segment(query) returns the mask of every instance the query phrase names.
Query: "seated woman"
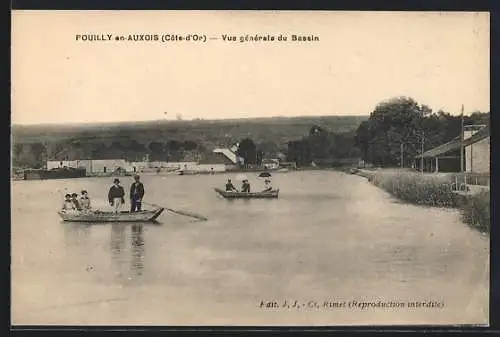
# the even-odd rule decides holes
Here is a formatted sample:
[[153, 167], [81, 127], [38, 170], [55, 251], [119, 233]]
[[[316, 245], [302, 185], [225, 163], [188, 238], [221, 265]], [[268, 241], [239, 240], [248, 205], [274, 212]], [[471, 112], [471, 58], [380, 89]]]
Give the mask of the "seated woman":
[[62, 210], [73, 210], [75, 209], [74, 204], [71, 198], [71, 196], [70, 194], [66, 194], [65, 197], [65, 199], [62, 206]]
[[266, 179], [265, 182], [265, 190], [264, 188], [263, 192], [268, 192], [272, 191], [271, 181], [268, 179]]
[[77, 193], [72, 193], [71, 198], [71, 200], [74, 206], [74, 210], [75, 209], [79, 211], [81, 210], [80, 204], [79, 203], [77, 199], [78, 196]]
[[80, 207], [84, 210], [89, 210], [90, 208], [90, 200], [88, 196], [88, 194], [86, 190], [83, 190], [80, 197], [79, 202]]

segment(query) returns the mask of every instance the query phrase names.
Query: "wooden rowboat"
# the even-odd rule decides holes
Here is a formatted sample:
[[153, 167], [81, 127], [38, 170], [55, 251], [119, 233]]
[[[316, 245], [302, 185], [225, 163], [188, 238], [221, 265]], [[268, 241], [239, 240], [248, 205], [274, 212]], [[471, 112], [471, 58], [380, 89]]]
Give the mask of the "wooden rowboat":
[[215, 191], [220, 195], [225, 198], [230, 199], [251, 199], [274, 198], [278, 198], [279, 193], [279, 189], [274, 190], [267, 192], [249, 192], [251, 193], [245, 192], [226, 191], [216, 188], [215, 187]]
[[117, 213], [106, 211], [93, 210], [87, 211], [59, 211], [58, 214], [64, 221], [73, 222], [154, 222], [164, 210], [164, 208], [159, 208], [154, 210], [145, 210], [138, 212], [134, 212], [124, 211]]

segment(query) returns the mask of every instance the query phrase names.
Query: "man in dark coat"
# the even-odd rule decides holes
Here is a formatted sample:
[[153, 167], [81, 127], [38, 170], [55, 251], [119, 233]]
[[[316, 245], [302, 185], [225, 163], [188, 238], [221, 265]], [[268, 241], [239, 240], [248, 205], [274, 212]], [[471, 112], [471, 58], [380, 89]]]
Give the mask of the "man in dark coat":
[[131, 212], [141, 211], [142, 201], [143, 197], [145, 193], [144, 187], [140, 179], [139, 175], [135, 175], [134, 178], [135, 181], [132, 184], [130, 190]]
[[113, 185], [110, 189], [108, 193], [108, 198], [110, 205], [114, 207], [115, 214], [116, 212], [117, 214], [120, 207], [124, 202], [124, 198], [125, 194], [123, 187], [120, 184], [120, 183], [119, 179], [115, 179]]

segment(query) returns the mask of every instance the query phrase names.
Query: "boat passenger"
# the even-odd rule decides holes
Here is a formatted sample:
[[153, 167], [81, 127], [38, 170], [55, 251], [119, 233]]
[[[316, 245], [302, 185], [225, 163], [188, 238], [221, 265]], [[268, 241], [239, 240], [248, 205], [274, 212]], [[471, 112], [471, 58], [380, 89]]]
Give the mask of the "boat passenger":
[[144, 187], [140, 179], [139, 175], [135, 175], [134, 178], [134, 183], [132, 183], [130, 190], [130, 196], [131, 208], [130, 212], [141, 211], [142, 200], [145, 193]]
[[82, 190], [81, 193], [80, 199], [79, 201], [81, 208], [86, 210], [90, 209], [90, 200], [88, 196], [88, 192], [86, 190]]
[[110, 204], [110, 205], [114, 207], [114, 212], [117, 213], [121, 206], [125, 201], [124, 200], [125, 193], [123, 188], [120, 184], [120, 180], [118, 179], [114, 179], [114, 183], [111, 187], [108, 193], [108, 200]]
[[242, 188], [242, 192], [246, 193], [250, 193], [250, 184], [247, 179], [243, 180]]
[[74, 210], [75, 209], [79, 211], [82, 209], [79, 202], [77, 198], [78, 198], [78, 194], [76, 193], [72, 193], [71, 196], [71, 200], [74, 206]]
[[227, 183], [226, 184], [226, 191], [234, 191], [236, 192], [237, 190], [233, 184], [232, 183], [231, 179], [228, 179]]
[[62, 209], [65, 210], [71, 210], [75, 209], [72, 199], [70, 194], [66, 194], [65, 197], [65, 199], [63, 203]]
[[263, 192], [268, 192], [272, 191], [271, 181], [268, 179], [266, 179], [265, 182], [265, 190], [264, 188]]

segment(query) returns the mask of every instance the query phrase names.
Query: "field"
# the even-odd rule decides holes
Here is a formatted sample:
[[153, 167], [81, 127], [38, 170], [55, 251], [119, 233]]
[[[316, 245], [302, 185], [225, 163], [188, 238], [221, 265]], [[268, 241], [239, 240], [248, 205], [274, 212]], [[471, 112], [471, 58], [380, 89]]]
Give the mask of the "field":
[[236, 141], [244, 137], [251, 137], [255, 142], [272, 141], [279, 144], [293, 139], [297, 139], [307, 134], [313, 125], [321, 126], [333, 132], [346, 132], [355, 130], [362, 121], [366, 120], [368, 116], [315, 116], [310, 117], [280, 117], [249, 119], [173, 121], [164, 120], [141, 122], [98, 124], [64, 125], [12, 125], [12, 132], [14, 143], [27, 143], [45, 141], [54, 141], [68, 139], [94, 140], [101, 139], [111, 140], [127, 137], [143, 142], [161, 139], [175, 139], [179, 141], [190, 140], [194, 141], [199, 140], [211, 143], [220, 143]]
[[187, 151], [209, 151], [217, 147], [228, 147], [245, 138], [251, 138], [262, 151], [273, 154], [286, 153], [289, 140], [296, 140], [308, 134], [314, 124], [336, 133], [354, 131], [367, 116], [320, 116], [318, 117], [298, 117], [286, 118], [282, 117], [251, 119], [177, 121], [160, 120], [156, 121], [104, 124], [56, 125], [12, 125], [13, 159], [14, 165], [25, 166], [41, 165], [48, 159], [108, 159], [125, 157], [130, 160], [141, 160], [147, 152], [158, 157], [154, 160], [164, 160], [165, 155], [173, 161], [182, 160]]

